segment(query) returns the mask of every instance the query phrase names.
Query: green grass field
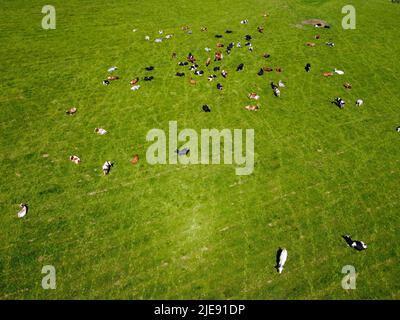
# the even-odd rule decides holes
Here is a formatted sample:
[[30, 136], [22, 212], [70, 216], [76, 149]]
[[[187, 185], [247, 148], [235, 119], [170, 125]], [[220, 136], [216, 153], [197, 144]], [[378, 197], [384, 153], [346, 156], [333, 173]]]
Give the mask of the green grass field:
[[[50, 3], [57, 9], [57, 30], [41, 29], [43, 1], [2, 0], [0, 15], [1, 62], [0, 103], [1, 107], [0, 278], [0, 299], [400, 299], [399, 188], [400, 170], [399, 133], [393, 130], [400, 125], [399, 38], [400, 4], [377, 0], [199, 1], [167, 0], [129, 1], [54, 0]], [[168, 129], [168, 122], [176, 119], [179, 128], [255, 129], [255, 167], [252, 175], [236, 177], [233, 165], [149, 165], [146, 161], [146, 133], [153, 128]], [[209, 54], [203, 49], [208, 46], [214, 50], [216, 43], [243, 42], [245, 34], [252, 34], [254, 51], [234, 48], [221, 64], [230, 73], [227, 79], [218, 78], [225, 90], [220, 91], [206, 79], [212, 73], [213, 62], [195, 86], [188, 84], [190, 71], [177, 65], [191, 51], [203, 66]], [[54, 265], [57, 273], [57, 290], [44, 290], [41, 285], [43, 265]], [[353, 4], [357, 11], [356, 30], [344, 30], [341, 25], [343, 5]], [[356, 290], [344, 290], [341, 285], [344, 265], [353, 265], [358, 273]], [[346, 246], [341, 234], [348, 234], [367, 243], [368, 250], [359, 253]], [[276, 249], [287, 247], [288, 259], [282, 275], [274, 270]], [[261, 96], [259, 112], [247, 112], [243, 107], [250, 103], [246, 95], [254, 90]], [[312, 26], [299, 26], [304, 19], [319, 18], [330, 23], [331, 29], [317, 29]], [[110, 66], [120, 67], [116, 74], [122, 78], [108, 86], [101, 85]], [[151, 74], [156, 78], [151, 82], [140, 81], [140, 91], [130, 91], [129, 80]], [[279, 99], [273, 96], [269, 83], [281, 79], [286, 84]], [[283, 73], [270, 72], [260, 77], [256, 73], [263, 66], [282, 67]], [[102, 176], [101, 167], [106, 159], [116, 163], [108, 176]], [[30, 210], [25, 218], [17, 219], [20, 202], [28, 202]], [[343, 111], [329, 103], [337, 95], [348, 102]], [[321, 74], [334, 68], [345, 70], [345, 75], [325, 78]], [[175, 36], [161, 43], [154, 43], [160, 29]], [[93, 134], [94, 127], [102, 127], [110, 131], [105, 137]], [[78, 155], [82, 162], [78, 167], [67, 159], [72, 154]], [[66, 116], [65, 111], [73, 106], [79, 108], [75, 116]], [[136, 152], [141, 158], [135, 167], [129, 161]], [[242, 62], [246, 65], [243, 72], [236, 74], [235, 67]], [[211, 107], [212, 113], [201, 112], [203, 103]], [[191, 26], [191, 36], [180, 29], [184, 25]], [[313, 65], [310, 74], [303, 71], [307, 62]], [[361, 97], [365, 104], [357, 109], [354, 104]], [[336, 44], [332, 49], [323, 44], [329, 39]], [[175, 77], [177, 70], [186, 72], [185, 78]], [[307, 41], [317, 42], [316, 48], [304, 46]], [[343, 89], [344, 81], [352, 84], [352, 90]], [[265, 51], [272, 55], [267, 61], [261, 56]], [[155, 66], [155, 71], [145, 72], [144, 67]], [[259, 25], [266, 27], [264, 33], [256, 32]], [[250, 24], [239, 24], [246, 17]], [[205, 25], [209, 32], [199, 31]], [[318, 32], [321, 40], [313, 39]]]

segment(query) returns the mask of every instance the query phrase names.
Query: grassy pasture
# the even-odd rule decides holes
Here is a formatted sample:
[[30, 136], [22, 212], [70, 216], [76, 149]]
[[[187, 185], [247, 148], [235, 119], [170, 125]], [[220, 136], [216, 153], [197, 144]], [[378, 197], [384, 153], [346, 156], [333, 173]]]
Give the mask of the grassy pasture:
[[[341, 8], [349, 2], [343, 0], [193, 1], [139, 0], [91, 1], [87, 0], [51, 1], [57, 11], [57, 30], [41, 29], [42, 1], [2, 0], [0, 15], [1, 64], [0, 101], [0, 161], [3, 173], [0, 185], [0, 299], [400, 299], [399, 247], [399, 134], [393, 129], [400, 124], [399, 65], [400, 47], [398, 26], [400, 5], [378, 0], [351, 0], [357, 11], [357, 29], [343, 30]], [[234, 165], [148, 165], [145, 158], [147, 148], [146, 133], [153, 128], [168, 129], [168, 121], [177, 120], [179, 129], [226, 128], [255, 128], [255, 169], [251, 176], [235, 176]], [[206, 79], [214, 63], [194, 87], [188, 84], [189, 71], [176, 65], [191, 51], [202, 65], [209, 55], [203, 48], [215, 48], [216, 42], [244, 41], [245, 34], [252, 34], [254, 51], [234, 48], [221, 65], [230, 73], [227, 79], [218, 78], [225, 90], [219, 91]], [[345, 291], [341, 288], [342, 268], [352, 264], [358, 273], [356, 290]], [[54, 265], [57, 271], [57, 290], [42, 290], [43, 265]], [[340, 236], [346, 233], [366, 242], [369, 247], [364, 253], [350, 250]], [[288, 249], [288, 260], [283, 273], [279, 276], [274, 268], [276, 249], [281, 246]], [[253, 91], [259, 93], [261, 109], [253, 113], [242, 109], [248, 102], [247, 94]], [[331, 28], [323, 30], [297, 24], [310, 17], [329, 21]], [[152, 74], [155, 79], [134, 92], [130, 90], [129, 79]], [[100, 83], [114, 64], [121, 79], [106, 87]], [[160, 29], [175, 36], [161, 43], [143, 40], [146, 35], [156, 38]], [[279, 99], [273, 96], [269, 84], [280, 79], [286, 84]], [[267, 73], [260, 77], [255, 73], [264, 65], [284, 68], [282, 73]], [[109, 176], [101, 177], [101, 167], [106, 159], [116, 163]], [[31, 209], [24, 219], [16, 219], [20, 202], [27, 202]], [[336, 109], [329, 101], [338, 95], [348, 102], [344, 110]], [[345, 75], [325, 78], [320, 75], [335, 68], [345, 70]], [[110, 133], [105, 136], [95, 136], [94, 127], [105, 127]], [[72, 153], [83, 159], [79, 167], [67, 160]], [[76, 116], [66, 116], [64, 111], [73, 106], [79, 108]], [[134, 167], [129, 161], [136, 152], [141, 158]], [[246, 65], [243, 72], [236, 74], [235, 67], [242, 62]], [[188, 24], [194, 32], [190, 36], [180, 29]], [[353, 105], [358, 97], [365, 101], [360, 109]], [[212, 113], [201, 112], [202, 104], [210, 105]], [[336, 43], [334, 49], [323, 45], [328, 39]], [[309, 74], [303, 70], [307, 61], [313, 66]], [[184, 70], [185, 78], [174, 77], [175, 72]], [[307, 41], [317, 42], [316, 48], [304, 46]], [[343, 89], [343, 82], [351, 82], [352, 90]], [[265, 51], [272, 55], [268, 61], [260, 57]], [[257, 33], [257, 25], [265, 25], [264, 33]], [[155, 66], [155, 71], [145, 72], [144, 67]], [[208, 32], [199, 32], [202, 26], [208, 26]], [[177, 52], [178, 60], [171, 59], [172, 52]], [[247, 17], [249, 25], [238, 23]], [[265, 20], [261, 14], [266, 11], [270, 16]]]

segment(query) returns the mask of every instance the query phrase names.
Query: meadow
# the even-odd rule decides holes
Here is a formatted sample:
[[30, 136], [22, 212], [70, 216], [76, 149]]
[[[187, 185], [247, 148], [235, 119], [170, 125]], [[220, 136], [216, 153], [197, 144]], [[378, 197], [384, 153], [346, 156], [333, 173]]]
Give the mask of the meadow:
[[[193, 1], [139, 0], [131, 1], [55, 0], [50, 3], [56, 8], [56, 30], [41, 29], [43, 1], [1, 0], [0, 9], [1, 70], [0, 95], [0, 162], [3, 173], [0, 185], [0, 299], [400, 299], [399, 268], [400, 134], [394, 130], [400, 123], [400, 43], [399, 38], [400, 4], [379, 0], [293, 0]], [[146, 162], [147, 132], [155, 127], [168, 131], [168, 121], [177, 121], [179, 128], [255, 129], [255, 166], [252, 175], [236, 176], [233, 165], [151, 165]], [[203, 48], [215, 48], [215, 43], [243, 42], [246, 34], [252, 35], [253, 52], [237, 47], [220, 64], [230, 73], [226, 79], [219, 79], [225, 89], [220, 91], [207, 78], [215, 63], [211, 64], [193, 86], [189, 84], [190, 71], [177, 65], [191, 52], [202, 66], [210, 55]], [[357, 24], [354, 30], [343, 30], [341, 7], [351, 3], [357, 10]], [[41, 285], [44, 265], [53, 265], [57, 272], [57, 290], [44, 290]], [[353, 265], [358, 273], [356, 290], [344, 290], [341, 285], [345, 265]], [[281, 275], [274, 269], [276, 249], [286, 247], [289, 258]], [[362, 252], [350, 249], [341, 237], [345, 233], [367, 243], [368, 249]], [[256, 92], [261, 96], [257, 113], [245, 110], [249, 92]], [[118, 66], [117, 74], [121, 79], [106, 87], [102, 83], [110, 66]], [[325, 19], [332, 28], [320, 29], [301, 24], [305, 19]], [[154, 75], [152, 82], [141, 82], [139, 91], [130, 91], [129, 80]], [[279, 98], [272, 96], [270, 81], [286, 83]], [[22, 220], [16, 217], [21, 201], [29, 204], [29, 212]], [[284, 71], [256, 75], [262, 66], [281, 67]], [[115, 164], [108, 176], [102, 176], [101, 167], [107, 159]], [[336, 108], [330, 101], [338, 95], [347, 102], [344, 109]], [[323, 77], [322, 73], [335, 69], [345, 70], [344, 76]], [[159, 30], [174, 37], [156, 44]], [[79, 166], [71, 163], [67, 157], [77, 154], [83, 160]], [[109, 133], [101, 137], [93, 133], [95, 127], [104, 127]], [[73, 117], [64, 114], [71, 106], [79, 109]], [[141, 158], [136, 166], [129, 163], [135, 153]], [[239, 62], [246, 65], [242, 72], [234, 71]], [[200, 107], [207, 103], [212, 111], [206, 114]], [[365, 104], [357, 109], [354, 104], [360, 97]], [[307, 62], [313, 67], [308, 74], [303, 68]], [[350, 91], [343, 87], [344, 81], [353, 84]], [[306, 41], [316, 42], [316, 47], [306, 47]], [[175, 77], [177, 71], [186, 72], [185, 77]], [[334, 48], [326, 46], [325, 41], [334, 41]], [[265, 51], [272, 55], [267, 60], [261, 56]], [[189, 25], [192, 35], [181, 29]], [[257, 32], [257, 26], [264, 26], [264, 33]], [[144, 71], [146, 66], [154, 66], [154, 71]]]

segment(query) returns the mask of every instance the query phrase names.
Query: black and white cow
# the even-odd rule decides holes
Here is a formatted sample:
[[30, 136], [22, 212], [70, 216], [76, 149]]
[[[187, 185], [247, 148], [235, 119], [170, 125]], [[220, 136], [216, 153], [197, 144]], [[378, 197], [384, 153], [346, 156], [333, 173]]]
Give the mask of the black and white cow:
[[113, 166], [113, 163], [109, 162], [111, 161], [107, 161], [103, 164], [102, 169], [104, 175], [108, 175], [110, 171], [112, 166]]
[[242, 63], [240, 64], [239, 64], [236, 70], [236, 71], [240, 71], [243, 70], [244, 66], [244, 64]]
[[207, 104], [206, 104], [202, 106], [203, 111], [206, 112], [211, 112], [211, 110]]
[[350, 235], [345, 235], [341, 236], [343, 237], [348, 245], [353, 248], [359, 251], [361, 251], [367, 249], [367, 245], [362, 241], [354, 240], [351, 239]]
[[276, 265], [275, 267], [279, 273], [282, 273], [284, 265], [285, 265], [287, 258], [287, 254], [288, 256], [287, 250], [284, 248], [279, 248], [277, 252], [276, 259]]

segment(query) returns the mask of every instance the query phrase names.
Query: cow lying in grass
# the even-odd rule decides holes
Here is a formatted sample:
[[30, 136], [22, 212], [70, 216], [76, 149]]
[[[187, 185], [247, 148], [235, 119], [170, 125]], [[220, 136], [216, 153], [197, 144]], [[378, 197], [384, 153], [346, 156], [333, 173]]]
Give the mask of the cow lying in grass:
[[285, 265], [287, 258], [287, 250], [284, 248], [279, 248], [277, 252], [276, 259], [276, 267], [275, 267], [280, 274], [282, 273], [284, 265]]
[[65, 114], [71, 115], [75, 114], [77, 112], [77, 108], [73, 107], [71, 108], [65, 112], [67, 113]]
[[108, 132], [104, 129], [102, 128], [95, 128], [95, 133], [99, 134], [100, 135], [104, 135]]
[[216, 52], [215, 55], [214, 61], [221, 61], [223, 58], [223, 54], [220, 52]]
[[257, 105], [249, 105], [245, 106], [245, 109], [251, 111], [257, 111], [259, 110], [259, 106]]
[[254, 93], [251, 93], [248, 95], [249, 99], [258, 100], [259, 100], [260, 96], [253, 92]]
[[82, 160], [78, 157], [74, 155], [73, 155], [69, 157], [70, 161], [74, 162], [75, 164], [79, 164], [81, 161]]
[[341, 109], [344, 108], [345, 102], [344, 100], [338, 97], [337, 97], [331, 102], [333, 103]]
[[107, 161], [103, 164], [102, 169], [104, 175], [108, 175], [110, 171], [112, 166], [113, 166], [113, 163], [109, 162], [111, 161]]
[[21, 209], [20, 210], [17, 214], [18, 218], [22, 218], [27, 214], [28, 210], [28, 205], [23, 203], [22, 203], [19, 205]]
[[344, 235], [341, 237], [343, 237], [348, 245], [353, 248], [359, 251], [361, 251], [367, 249], [367, 245], [364, 242], [356, 240], [352, 240], [350, 236], [351, 235]]

